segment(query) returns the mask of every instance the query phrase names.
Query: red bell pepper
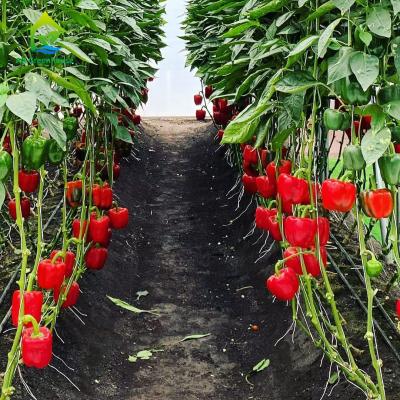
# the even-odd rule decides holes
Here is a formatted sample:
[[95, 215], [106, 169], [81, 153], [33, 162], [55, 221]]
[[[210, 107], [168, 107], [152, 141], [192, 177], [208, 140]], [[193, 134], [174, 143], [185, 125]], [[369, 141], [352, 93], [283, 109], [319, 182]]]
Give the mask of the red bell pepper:
[[21, 345], [22, 355], [22, 359], [25, 366], [37, 368], [41, 369], [47, 367], [51, 361], [52, 357], [52, 333], [47, 327], [41, 327], [36, 330], [33, 328], [27, 328], [23, 331]]
[[121, 167], [119, 163], [115, 163], [114, 161], [113, 166], [113, 179], [116, 180], [118, 179], [120, 175]]
[[[42, 314], [43, 296], [43, 292], [39, 291], [30, 291], [28, 292], [24, 292], [24, 315], [30, 315], [35, 318], [38, 323], [40, 322]], [[19, 317], [20, 305], [21, 298], [19, 289], [13, 292], [12, 301], [12, 307], [11, 309], [12, 323], [14, 327], [18, 326]], [[33, 325], [29, 323], [25, 325], [29, 327]]]
[[271, 181], [272, 182], [276, 184], [277, 180], [277, 176], [278, 176], [283, 173], [290, 174], [291, 172], [292, 164], [290, 160], [280, 160], [278, 167], [278, 170], [277, 170], [275, 162], [272, 162], [267, 165], [266, 170], [267, 175]]
[[379, 189], [375, 190], [366, 191], [361, 193], [361, 200], [364, 212], [367, 216], [378, 219], [385, 218], [389, 217], [393, 210], [394, 204], [392, 194], [390, 190], [386, 189]]
[[48, 290], [60, 287], [64, 280], [66, 272], [66, 265], [62, 260], [58, 260], [53, 263], [51, 259], [45, 259], [40, 262], [38, 267], [37, 274], [37, 282], [39, 287], [43, 289]]
[[106, 210], [110, 209], [112, 207], [113, 197], [113, 193], [112, 188], [107, 184], [109, 183], [105, 183], [102, 188], [101, 195], [101, 204], [99, 208]]
[[106, 248], [100, 247], [90, 247], [85, 256], [85, 260], [86, 266], [88, 269], [95, 270], [99, 270], [103, 268], [107, 259], [108, 254], [108, 250]]
[[330, 223], [328, 219], [324, 217], [319, 217], [315, 220], [317, 225], [317, 230], [319, 237], [319, 242], [320, 246], [324, 246], [328, 243], [330, 236]]
[[18, 175], [19, 185], [22, 191], [26, 193], [32, 193], [36, 191], [38, 187], [40, 180], [40, 174], [36, 171], [33, 170], [31, 171], [20, 170]]
[[400, 299], [397, 299], [396, 302], [396, 313], [398, 318], [400, 319]]
[[258, 151], [254, 147], [250, 145], [246, 145], [244, 148], [243, 153], [243, 160], [251, 164], [258, 164]]
[[[70, 251], [66, 251], [64, 262], [65, 262], [66, 269], [65, 276], [68, 278], [72, 275], [74, 267], [75, 261], [75, 255], [74, 253]], [[53, 260], [56, 255], [61, 251], [59, 250], [54, 250], [50, 255], [50, 259]], [[61, 259], [62, 261], [62, 257], [61, 255], [56, 259]]]
[[213, 87], [211, 85], [207, 85], [209, 86], [206, 86], [204, 90], [205, 92], [205, 96], [208, 100], [210, 98], [213, 92]]
[[[72, 225], [72, 231], [73, 237], [78, 239], [80, 238], [81, 228], [81, 220], [79, 219], [74, 219]], [[84, 220], [82, 226], [83, 224], [82, 231], [82, 238], [87, 228], [87, 222], [88, 221]], [[86, 241], [87, 242], [91, 241], [90, 240], [90, 235], [88, 230]]]
[[286, 173], [281, 173], [278, 178], [277, 183], [277, 189], [280, 197], [282, 201], [289, 202], [293, 204], [309, 204], [310, 197], [309, 192], [309, 186], [307, 180], [298, 178], [293, 176]]
[[248, 175], [245, 173], [242, 178], [242, 182], [244, 187], [244, 190], [249, 193], [253, 194], [257, 193], [257, 188], [256, 177], [255, 177]]
[[291, 246], [298, 247], [307, 248], [315, 246], [315, 236], [317, 232], [317, 227], [316, 220], [311, 218], [303, 218], [290, 216], [285, 219], [284, 224], [284, 230], [285, 236], [287, 240]]
[[81, 204], [82, 196], [82, 180], [78, 180], [76, 181], [67, 182], [66, 197], [69, 205], [74, 208], [79, 206]]
[[[301, 265], [301, 259], [299, 255], [296, 247], [288, 247], [284, 252], [283, 256], [286, 267], [293, 269], [298, 275], [303, 275], [303, 271]], [[314, 277], [318, 277], [321, 273], [319, 261], [315, 254], [304, 254], [303, 257], [305, 266], [308, 273]], [[320, 247], [321, 259], [325, 267], [327, 264], [327, 253], [325, 247]]]
[[356, 200], [356, 186], [352, 183], [348, 182], [344, 182], [336, 179], [328, 179], [323, 182], [321, 192], [322, 190], [322, 203], [324, 208], [331, 211], [347, 212], [351, 210]]
[[276, 209], [272, 209], [271, 211], [270, 209], [270, 214], [267, 220], [268, 222], [269, 231], [272, 237], [275, 241], [282, 241], [283, 239], [282, 234], [280, 229], [280, 225], [278, 221], [277, 215], [277, 211]]
[[257, 176], [256, 179], [257, 191], [259, 195], [267, 199], [276, 197], [277, 191], [277, 189], [273, 182], [272, 183], [268, 177], [269, 176]]
[[[27, 197], [22, 197], [20, 203], [21, 201], [21, 210], [22, 216], [24, 219], [28, 219], [30, 217], [31, 213], [30, 205], [30, 201]], [[16, 203], [15, 199], [13, 199], [9, 201], [8, 205], [8, 209], [10, 217], [15, 221], [16, 221], [17, 217], [16, 207]]]
[[202, 95], [198, 94], [195, 94], [194, 97], [194, 101], [195, 105], [201, 105], [203, 101], [203, 99]]
[[269, 229], [268, 221], [267, 219], [269, 215], [270, 210], [261, 206], [256, 207], [255, 218], [255, 223], [257, 228], [268, 231]]
[[89, 231], [92, 241], [99, 243], [107, 242], [108, 238], [108, 232], [110, 225], [110, 220], [108, 216], [103, 216], [98, 219], [96, 213], [92, 213], [90, 218]]
[[110, 209], [108, 213], [109, 219], [110, 217], [110, 222], [111, 228], [116, 229], [122, 229], [126, 227], [128, 225], [129, 221], [129, 212], [127, 208], [115, 207], [117, 208]]
[[266, 286], [269, 291], [273, 295], [279, 300], [284, 301], [288, 301], [292, 300], [295, 296], [299, 289], [299, 281], [297, 276], [293, 269], [288, 268], [284, 268], [277, 274], [275, 274], [269, 277], [266, 282]]
[[[67, 308], [75, 306], [78, 300], [80, 293], [80, 288], [78, 283], [74, 281], [71, 285], [70, 289], [67, 294], [66, 297], [61, 306], [63, 308]], [[54, 301], [57, 303], [59, 299], [60, 293], [64, 295], [66, 287], [64, 284], [61, 288], [62, 289], [58, 288], [54, 289]]]

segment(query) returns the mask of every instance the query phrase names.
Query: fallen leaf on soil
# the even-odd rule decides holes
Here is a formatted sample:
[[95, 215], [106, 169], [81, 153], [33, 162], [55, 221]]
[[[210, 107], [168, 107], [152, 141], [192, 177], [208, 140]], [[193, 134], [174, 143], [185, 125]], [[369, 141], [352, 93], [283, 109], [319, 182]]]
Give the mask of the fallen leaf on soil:
[[137, 301], [142, 297], [144, 297], [148, 295], [150, 293], [146, 290], [142, 291], [140, 291], [136, 292], [137, 297], [136, 300]]
[[155, 349], [151, 349], [149, 350], [144, 350], [140, 351], [134, 355], [129, 356], [128, 361], [131, 362], [136, 362], [138, 359], [143, 360], [148, 360], [152, 357], [154, 353], [158, 352], [162, 352], [165, 350]]
[[127, 310], [138, 314], [145, 313], [151, 314], [156, 316], [160, 316], [160, 314], [156, 312], [158, 311], [156, 310], [143, 310], [136, 307], [122, 300], [108, 296], [106, 297], [113, 302], [116, 305]]
[[269, 367], [270, 363], [270, 360], [268, 359], [263, 359], [257, 364], [253, 367], [252, 371], [245, 376], [245, 379], [248, 384], [252, 386], [254, 386], [248, 379], [253, 375], [258, 373]]
[[179, 341], [178, 343], [180, 343], [191, 340], [196, 340], [207, 337], [211, 335], [210, 333], [206, 334], [196, 334], [188, 336], [187, 336]]

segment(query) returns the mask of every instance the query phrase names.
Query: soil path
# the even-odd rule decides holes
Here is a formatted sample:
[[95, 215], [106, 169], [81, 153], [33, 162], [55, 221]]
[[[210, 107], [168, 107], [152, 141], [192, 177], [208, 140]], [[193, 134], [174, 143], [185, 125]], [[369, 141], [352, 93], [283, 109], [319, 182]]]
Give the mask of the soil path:
[[[321, 354], [301, 335], [296, 332], [294, 344], [290, 335], [274, 346], [290, 325], [290, 308], [283, 304], [272, 304], [263, 287], [263, 277], [272, 270], [267, 260], [254, 265], [260, 244], [252, 245], [257, 235], [244, 242], [243, 237], [250, 229], [251, 216], [242, 218], [232, 226], [224, 227], [235, 215], [236, 198], [228, 201], [226, 194], [236, 179], [212, 140], [213, 132], [210, 125], [181, 119], [153, 119], [144, 124], [146, 133], [139, 138], [139, 162], [132, 159], [124, 167], [116, 189], [122, 203], [131, 209], [131, 222], [128, 229], [114, 234], [106, 269], [97, 273], [88, 273], [82, 283], [83, 294], [79, 302], [79, 310], [86, 314], [83, 326], [72, 313], [66, 312], [60, 320], [58, 331], [65, 343], [56, 340], [54, 352], [76, 371], [70, 371], [57, 359], [52, 364], [67, 374], [80, 389], [80, 393], [54, 370], [24, 371], [24, 377], [39, 400], [100, 399], [131, 400], [198, 400], [247, 399], [262, 400], [320, 399], [327, 376], [328, 366], [319, 367]], [[161, 315], [137, 314], [121, 309], [110, 302], [105, 295], [121, 299], [142, 309], [157, 309]], [[245, 382], [245, 374], [263, 358], [271, 359], [270, 367], [251, 379], [254, 387]], [[128, 362], [128, 356], [147, 349], [164, 349], [150, 359], [132, 363]], [[361, 398], [344, 384], [340, 384], [331, 398]], [[192, 334], [211, 334], [205, 338], [177, 344], [180, 339]], [[148, 295], [137, 300], [137, 291], [147, 291]], [[256, 324], [261, 328], [257, 333], [249, 329], [250, 324]], [[27, 400], [29, 396], [24, 392], [15, 398]], [[242, 200], [241, 209], [245, 208], [250, 199]]]

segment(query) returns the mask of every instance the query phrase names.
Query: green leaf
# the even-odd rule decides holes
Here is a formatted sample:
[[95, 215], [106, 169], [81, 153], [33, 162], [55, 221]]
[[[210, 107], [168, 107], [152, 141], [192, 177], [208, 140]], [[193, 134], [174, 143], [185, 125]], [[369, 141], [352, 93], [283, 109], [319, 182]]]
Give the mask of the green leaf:
[[312, 87], [319, 85], [320, 83], [313, 78], [311, 74], [306, 71], [297, 71], [295, 72], [290, 72], [285, 75], [276, 85], [276, 90], [284, 93], [288, 93], [293, 94], [302, 92]]
[[91, 64], [95, 64], [87, 54], [81, 50], [79, 46], [74, 43], [65, 41], [58, 41], [57, 44], [58, 44], [63, 48], [67, 50], [78, 58], [83, 61]]
[[391, 34], [391, 30], [392, 22], [390, 12], [385, 8], [381, 6], [374, 6], [367, 16], [366, 21], [367, 25], [371, 32], [380, 37], [390, 38]]
[[50, 114], [46, 113], [38, 113], [38, 119], [39, 125], [42, 126], [57, 143], [62, 150], [66, 151], [66, 142], [67, 140], [66, 135], [63, 129], [63, 122], [58, 119], [54, 116]]
[[399, 13], [400, 9], [400, 0], [391, 0], [391, 2], [395, 16], [396, 15]]
[[331, 57], [328, 61], [328, 85], [336, 81], [351, 75], [352, 73], [350, 65], [350, 59], [355, 50], [349, 47], [341, 47], [339, 51], [335, 56]]
[[31, 92], [23, 92], [23, 93], [11, 95], [6, 102], [7, 108], [14, 114], [26, 122], [30, 125], [32, 122], [36, 109], [36, 104], [37, 98], [35, 94]]
[[261, 25], [258, 21], [242, 20], [244, 21], [239, 21], [240, 23], [230, 29], [224, 34], [223, 33], [222, 37], [227, 38], [232, 38], [238, 36], [244, 32], [252, 27], [257, 27]]
[[[230, 124], [225, 131], [222, 142], [231, 144], [236, 143], [244, 143], [250, 140], [253, 136], [256, 130], [259, 123], [259, 118], [256, 118], [250, 122], [238, 123], [234, 124]], [[231, 128], [228, 127], [231, 126]]]
[[152, 358], [154, 354], [155, 353], [159, 352], [163, 352], [165, 350], [157, 349], [152, 349], [148, 350], [142, 350], [137, 353], [134, 355], [129, 356], [128, 361], [134, 363], [138, 361], [139, 359], [142, 360], [148, 360]]
[[369, 130], [362, 139], [361, 146], [362, 153], [367, 165], [370, 165], [376, 162], [385, 152], [389, 146], [391, 142], [391, 133], [390, 129], [386, 127], [382, 129], [377, 132], [373, 132], [373, 130]]
[[253, 367], [252, 371], [257, 373], [262, 371], [267, 368], [270, 364], [270, 360], [268, 359], [263, 359], [257, 364]]
[[350, 61], [350, 66], [352, 71], [356, 77], [365, 92], [373, 83], [374, 83], [379, 74], [379, 60], [376, 56], [367, 54], [362, 52], [356, 52], [351, 55]]
[[334, 20], [322, 33], [319, 39], [318, 44], [318, 57], [323, 58], [325, 55], [330, 41], [333, 34], [337, 26], [341, 21], [343, 19], [339, 18], [335, 20]]
[[67, 72], [68, 72], [76, 77], [81, 80], [85, 81], [89, 81], [90, 79], [90, 77], [86, 75], [83, 74], [78, 68], [74, 67], [67, 67], [63, 69]]
[[332, 374], [329, 378], [328, 382], [331, 386], [332, 385], [337, 382], [339, 378], [339, 374], [336, 372]]
[[0, 209], [1, 209], [4, 203], [6, 196], [6, 191], [4, 183], [0, 182]]
[[132, 140], [132, 138], [127, 128], [123, 126], [116, 126], [115, 128], [116, 135], [115, 133], [115, 138], [123, 141], [129, 143], [133, 143]]
[[209, 333], [207, 334], [196, 334], [188, 336], [185, 337], [177, 342], [179, 343], [192, 340], [196, 340], [201, 339], [207, 337], [208, 337], [212, 334]]
[[386, 120], [386, 116], [381, 106], [380, 106], [376, 104], [368, 104], [368, 105], [361, 107], [360, 107], [356, 109], [356, 113], [363, 116], [367, 116], [368, 115], [372, 117], [371, 120], [371, 127], [374, 133], [380, 130], [384, 127]]
[[340, 9], [342, 14], [343, 14], [348, 10], [349, 10], [354, 3], [355, 3], [355, 0], [332, 0], [332, 2], [336, 7]]
[[300, 55], [302, 54], [310, 47], [319, 39], [319, 36], [315, 35], [314, 35], [301, 40], [289, 54], [288, 57], [288, 61], [286, 67], [290, 67], [293, 63], [297, 61]]
[[9, 89], [8, 85], [5, 81], [4, 83], [0, 83], [0, 108], [2, 108], [6, 103], [8, 97], [8, 93]]
[[78, 8], [89, 10], [98, 10], [99, 8], [95, 1], [91, 0], [80, 0], [76, 5], [77, 9]]
[[372, 41], [372, 36], [369, 32], [365, 31], [361, 31], [359, 34], [359, 37], [362, 42], [368, 47]]
[[383, 110], [388, 114], [394, 118], [398, 120], [400, 120], [400, 100], [395, 100], [383, 105]]
[[157, 316], [161, 316], [160, 315], [157, 311], [158, 310], [143, 310], [136, 307], [122, 300], [108, 296], [106, 297], [113, 302], [116, 305], [122, 308], [137, 314], [140, 314], [145, 313]]

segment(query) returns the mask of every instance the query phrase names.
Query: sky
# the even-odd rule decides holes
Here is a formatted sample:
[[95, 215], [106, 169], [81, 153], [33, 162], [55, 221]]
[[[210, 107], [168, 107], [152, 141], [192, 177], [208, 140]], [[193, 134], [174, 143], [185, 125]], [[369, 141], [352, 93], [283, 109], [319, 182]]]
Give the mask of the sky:
[[201, 87], [199, 79], [194, 77], [194, 73], [185, 68], [185, 63], [184, 42], [177, 37], [183, 34], [180, 24], [184, 17], [185, 7], [185, 1], [181, 0], [168, 0], [166, 3], [166, 14], [165, 18], [168, 24], [164, 26], [166, 34], [166, 39], [167, 47], [163, 49], [164, 60], [158, 65], [159, 70], [154, 81], [149, 83], [149, 100], [140, 113], [144, 116], [194, 116], [196, 108], [193, 102], [193, 95], [199, 91]]

